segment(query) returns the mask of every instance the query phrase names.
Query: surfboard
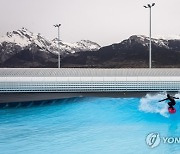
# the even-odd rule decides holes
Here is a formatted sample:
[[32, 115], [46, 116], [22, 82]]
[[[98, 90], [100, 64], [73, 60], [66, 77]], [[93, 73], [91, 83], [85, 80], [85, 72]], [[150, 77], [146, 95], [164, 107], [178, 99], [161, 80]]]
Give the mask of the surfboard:
[[176, 109], [175, 108], [173, 109], [169, 107], [168, 108], [169, 113], [174, 114], [172, 113], [176, 113]]

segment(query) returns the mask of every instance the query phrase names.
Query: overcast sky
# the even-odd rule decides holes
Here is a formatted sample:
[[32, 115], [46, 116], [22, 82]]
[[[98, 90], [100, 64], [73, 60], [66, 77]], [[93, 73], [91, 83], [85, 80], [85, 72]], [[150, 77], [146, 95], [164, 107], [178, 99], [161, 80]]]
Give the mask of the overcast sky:
[[134, 34], [149, 35], [149, 9], [142, 8], [145, 4], [154, 2], [157, 4], [152, 9], [152, 36], [169, 36], [180, 35], [180, 0], [110, 0], [0, 0], [0, 36], [5, 35], [7, 31], [12, 31], [25, 27], [31, 31], [36, 33], [40, 33], [47, 38], [50, 39], [57, 37], [57, 29], [53, 28], [53, 24], [60, 23], [62, 24], [61, 29], [61, 39], [66, 42], [74, 42], [79, 41], [82, 39], [87, 39], [99, 43], [101, 46], [119, 42]]

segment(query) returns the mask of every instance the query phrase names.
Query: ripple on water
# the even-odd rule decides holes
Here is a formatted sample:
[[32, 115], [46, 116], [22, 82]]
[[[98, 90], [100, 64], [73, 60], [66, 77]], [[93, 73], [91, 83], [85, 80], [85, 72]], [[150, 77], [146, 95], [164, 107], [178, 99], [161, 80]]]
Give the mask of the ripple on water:
[[[36, 153], [40, 154], [43, 153], [59, 153], [64, 154], [75, 153], [93, 153], [97, 154], [101, 153], [105, 154], [112, 153], [133, 153], [140, 150], [143, 153], [149, 153], [153, 151], [146, 145], [145, 140], [146, 135], [151, 132], [158, 132], [164, 136], [180, 135], [179, 122], [179, 114], [178, 110], [179, 106], [177, 102], [177, 114], [172, 115], [168, 115], [168, 118], [163, 115], [161, 111], [162, 108], [156, 102], [161, 98], [162, 100], [166, 94], [158, 94], [154, 96], [147, 95], [147, 96], [143, 98], [93, 98], [89, 97], [85, 98], [74, 98], [59, 100], [55, 100], [48, 103], [52, 105], [35, 106], [20, 108], [0, 109], [0, 142], [1, 152], [6, 154], [23, 153], [29, 154]], [[161, 145], [154, 150], [155, 153], [160, 153], [169, 151], [178, 152], [180, 150], [179, 145], [175, 145], [171, 146], [167, 145]]]

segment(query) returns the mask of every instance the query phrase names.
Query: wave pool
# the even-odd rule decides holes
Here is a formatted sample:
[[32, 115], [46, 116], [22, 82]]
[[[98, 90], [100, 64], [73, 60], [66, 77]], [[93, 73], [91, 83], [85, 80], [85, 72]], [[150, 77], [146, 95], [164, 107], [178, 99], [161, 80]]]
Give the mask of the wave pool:
[[[49, 105], [0, 109], [0, 153], [5, 154], [47, 154], [51, 153], [56, 154], [107, 154], [129, 154], [136, 153], [141, 154], [148, 153], [152, 154], [167, 153], [178, 154], [180, 150], [180, 143], [171, 141], [174, 137], [180, 137], [180, 106], [179, 101], [177, 101], [176, 108], [176, 114], [169, 114], [167, 111], [167, 106], [166, 102], [158, 102], [158, 100], [166, 98], [166, 93], [158, 93], [154, 95], [147, 94], [144, 98], [113, 98], [95, 97], [73, 98], [58, 100], [53, 100]], [[147, 144], [146, 136], [149, 134], [154, 132], [158, 133], [161, 137], [159, 145], [153, 148]], [[163, 137], [169, 137], [171, 142], [163, 142]], [[180, 95], [176, 93], [176, 97], [180, 97]], [[154, 139], [152, 145], [156, 142]]]

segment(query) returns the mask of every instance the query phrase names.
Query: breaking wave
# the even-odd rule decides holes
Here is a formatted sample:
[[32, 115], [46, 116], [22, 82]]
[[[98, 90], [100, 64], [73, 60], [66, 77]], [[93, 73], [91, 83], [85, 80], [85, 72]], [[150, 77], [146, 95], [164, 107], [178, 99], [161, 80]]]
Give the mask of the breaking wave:
[[[146, 96], [140, 99], [140, 101], [139, 110], [149, 113], [157, 113], [163, 116], [168, 118], [169, 117], [169, 113], [167, 109], [168, 107], [167, 101], [157, 102], [160, 100], [167, 98], [167, 93], [165, 92], [161, 93], [158, 93], [153, 95], [151, 94], [146, 94]], [[180, 93], [178, 93], [173, 96], [177, 97], [180, 97]]]

